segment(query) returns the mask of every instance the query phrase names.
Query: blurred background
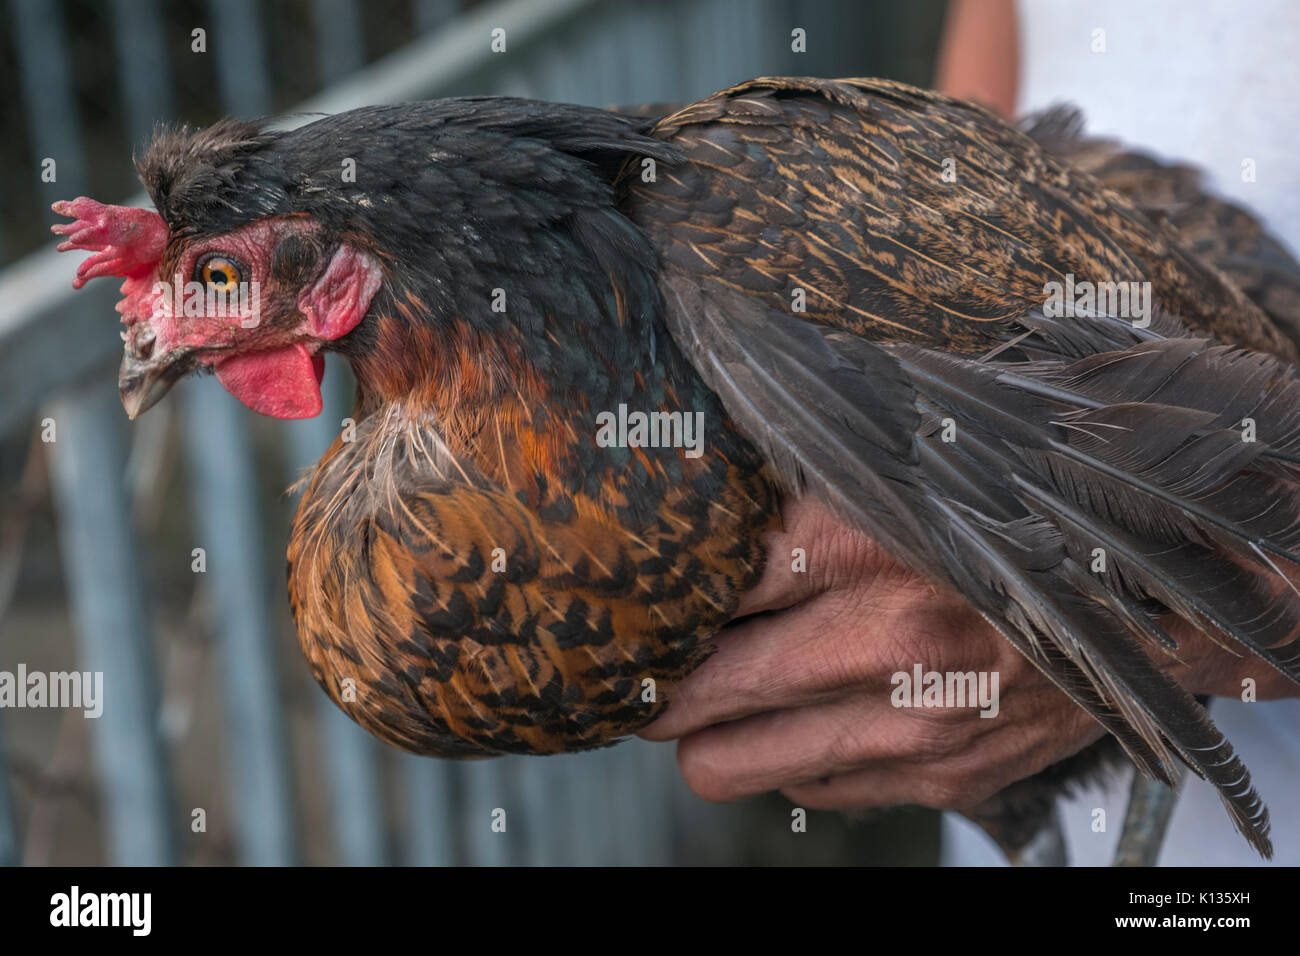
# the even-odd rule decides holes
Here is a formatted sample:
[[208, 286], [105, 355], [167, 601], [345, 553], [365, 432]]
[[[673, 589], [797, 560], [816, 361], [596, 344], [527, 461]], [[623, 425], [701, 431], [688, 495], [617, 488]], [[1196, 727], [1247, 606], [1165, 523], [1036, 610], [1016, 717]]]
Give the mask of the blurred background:
[[[839, 814], [809, 812], [806, 832], [792, 832], [791, 806], [777, 795], [721, 807], [695, 799], [677, 777], [673, 747], [635, 741], [596, 754], [454, 763], [404, 755], [370, 738], [333, 707], [307, 674], [289, 618], [282, 568], [294, 498], [285, 489], [326, 449], [351, 404], [347, 369], [331, 357], [323, 416], [294, 424], [256, 417], [208, 379], [188, 381], [136, 423], [128, 425], [116, 395], [116, 283], [103, 281], [73, 294], [74, 259], [52, 252], [50, 202], [80, 195], [143, 204], [130, 159], [161, 119], [204, 125], [222, 116], [317, 111], [460, 94], [508, 94], [602, 106], [691, 101], [743, 80], [765, 74], [885, 76], [928, 86], [945, 9], [943, 1], [680, 0], [651, 3], [614, 0], [188, 0], [0, 0], [0, 360], [0, 672], [104, 671], [104, 716], [87, 720], [80, 709], [0, 709], [0, 863], [11, 864], [925, 864], [937, 860], [938, 818], [927, 811], [899, 810], [854, 822]], [[507, 809], [507, 833], [489, 828], [493, 808]], [[490, 50], [495, 28], [505, 29], [506, 51]], [[792, 51], [793, 30], [805, 30], [806, 52]]]

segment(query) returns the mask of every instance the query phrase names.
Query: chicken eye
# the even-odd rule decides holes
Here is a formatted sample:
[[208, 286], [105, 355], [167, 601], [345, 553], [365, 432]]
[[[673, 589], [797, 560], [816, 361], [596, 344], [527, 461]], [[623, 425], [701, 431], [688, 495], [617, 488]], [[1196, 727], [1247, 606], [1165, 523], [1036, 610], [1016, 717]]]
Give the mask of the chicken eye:
[[239, 265], [231, 258], [219, 254], [205, 259], [200, 266], [200, 275], [204, 283], [219, 292], [232, 292], [238, 285], [241, 278]]

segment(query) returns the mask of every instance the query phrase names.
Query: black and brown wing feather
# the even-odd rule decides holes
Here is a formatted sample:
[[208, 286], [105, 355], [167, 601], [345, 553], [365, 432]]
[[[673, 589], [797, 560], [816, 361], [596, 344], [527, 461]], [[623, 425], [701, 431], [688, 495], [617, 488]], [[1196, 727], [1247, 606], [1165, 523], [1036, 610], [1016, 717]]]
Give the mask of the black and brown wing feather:
[[1177, 163], [1165, 162], [1114, 141], [1083, 134], [1083, 115], [1071, 107], [1057, 107], [1025, 118], [1020, 127], [1046, 150], [1128, 199], [1158, 227], [1166, 229], [1183, 246], [1227, 276], [1294, 343], [1300, 344], [1300, 264], [1277, 237], [1273, 236], [1248, 209], [1210, 193], [1199, 170]]
[[[1174, 646], [1158, 615], [1170, 608], [1225, 644], [1255, 652], [1293, 679], [1300, 679], [1300, 605], [1279, 569], [1296, 560], [1300, 531], [1300, 486], [1294, 466], [1300, 398], [1292, 344], [1239, 289], [1131, 203], [979, 108], [888, 82], [763, 79], [726, 91], [663, 119], [656, 130], [688, 158], [653, 181], [628, 183], [630, 213], [659, 247], [669, 328], [790, 490], [820, 496], [919, 570], [958, 589], [1033, 662], [1110, 730], [1141, 769], [1164, 780], [1178, 758], [1217, 786], [1235, 823], [1261, 852], [1269, 853], [1267, 813], [1236, 756], [1197, 702], [1150, 661]], [[1049, 285], [1070, 275], [1077, 282], [1149, 282], [1162, 312], [1148, 325], [1109, 315], [1050, 318], [1043, 311]], [[1242, 418], [1269, 422], [1268, 435], [1242, 435]]]

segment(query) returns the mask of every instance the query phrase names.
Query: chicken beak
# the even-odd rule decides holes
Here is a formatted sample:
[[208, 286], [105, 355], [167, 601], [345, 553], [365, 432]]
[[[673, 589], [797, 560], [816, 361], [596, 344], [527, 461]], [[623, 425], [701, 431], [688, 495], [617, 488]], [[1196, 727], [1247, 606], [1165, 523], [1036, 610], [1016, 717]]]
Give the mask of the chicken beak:
[[190, 370], [189, 349], [182, 349], [158, 356], [141, 356], [128, 345], [119, 370], [119, 393], [128, 418], [133, 420], [162, 399], [175, 383]]

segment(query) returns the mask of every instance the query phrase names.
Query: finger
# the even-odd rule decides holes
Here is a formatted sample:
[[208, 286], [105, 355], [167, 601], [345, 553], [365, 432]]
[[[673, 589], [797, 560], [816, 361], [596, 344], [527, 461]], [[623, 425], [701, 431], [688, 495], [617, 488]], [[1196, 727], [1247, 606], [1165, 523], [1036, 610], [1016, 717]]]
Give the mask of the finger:
[[[638, 733], [645, 739], [659, 741], [675, 739], [717, 723], [730, 721], [768, 710], [777, 710], [813, 703], [844, 684], [854, 685], [866, 674], [847, 674], [842, 654], [815, 645], [826, 641], [826, 613], [819, 599], [807, 605], [769, 617], [754, 618], [731, 625], [715, 635], [716, 652], [687, 679], [666, 691], [669, 703], [665, 713]], [[853, 629], [854, 640], [868, 640]]]
[[814, 707], [764, 713], [727, 724], [715, 725], [681, 739], [677, 751], [679, 770], [690, 789], [705, 800], [725, 803], [873, 765], [899, 775], [913, 744], [907, 720], [876, 695], [847, 698]]
[[[898, 733], [909, 741], [908, 748], [891, 759], [880, 757], [853, 766], [846, 760], [841, 771], [779, 786], [784, 796], [801, 807], [824, 810], [850, 810], [915, 805], [938, 809], [966, 809], [980, 804], [1012, 782], [1038, 772], [1052, 760], [1042, 755], [1059, 752], [1057, 741], [1039, 741], [1021, 749], [1026, 737], [1004, 724], [994, 725], [978, 720], [964, 726], [930, 722], [911, 713], [898, 722]], [[936, 739], [935, 733], [947, 734], [949, 739]]]
[[853, 690], [883, 691], [888, 676], [877, 675], [876, 654], [871, 650], [872, 630], [861, 622], [872, 618], [859, 613], [863, 596], [844, 592], [822, 595], [792, 609], [741, 621], [726, 627], [715, 636], [716, 652], [684, 681], [666, 691], [670, 705], [662, 716], [639, 733], [648, 740], [670, 740], [721, 722], [730, 721], [765, 711], [804, 706]]
[[909, 575], [898, 582], [877, 582], [872, 588], [830, 591], [788, 610], [743, 620], [725, 628], [714, 638], [718, 650], [686, 680], [667, 691], [669, 706], [662, 716], [639, 733], [648, 740], [667, 740], [700, 730], [711, 724], [734, 720], [765, 711], [806, 706], [851, 692], [888, 695], [892, 676], [904, 662], [909, 673], [914, 661], [936, 666], [940, 661], [983, 667], [987, 662], [964, 659], [981, 651], [981, 634], [1003, 651], [1002, 639], [957, 598], [934, 594], [923, 580]]
[[706, 799], [722, 801], [741, 799], [773, 788], [791, 791], [803, 806], [835, 809], [880, 807], [909, 803], [946, 808], [972, 807], [1005, 786], [1061, 760], [1101, 736], [1102, 730], [1090, 717], [1043, 680], [1026, 672], [1027, 683], [1003, 699], [1004, 709], [990, 719], [964, 708], [921, 710], [895, 708], [888, 694], [855, 694], [819, 705], [764, 713], [692, 733], [678, 743], [678, 764], [689, 788]]
[[[825, 589], [821, 580], [807, 573], [807, 548], [817, 541], [818, 505], [788, 496], [782, 504], [782, 528], [766, 533], [763, 538], [765, 561], [762, 575], [757, 583], [742, 595], [734, 617], [738, 618], [761, 612], [792, 607]], [[801, 546], [804, 550], [802, 559], [795, 550]]]
[[1002, 787], [990, 776], [960, 785], [950, 784], [945, 777], [913, 768], [901, 773], [897, 766], [883, 764], [781, 788], [782, 794], [796, 806], [814, 810], [844, 811], [876, 809], [909, 805], [945, 810], [974, 807], [988, 799]]
[[764, 538], [766, 561], [759, 582], [743, 595], [735, 617], [741, 617], [764, 611], [788, 608], [833, 588], [868, 585], [878, 572], [887, 567], [896, 572], [903, 569], [880, 551], [870, 538], [839, 520], [821, 504], [813, 500], [788, 497], [782, 505], [782, 529], [770, 532]]
[[[1104, 736], [1104, 731], [1088, 714], [1058, 694], [1031, 692], [1015, 709], [1030, 711], [1016, 716], [1009, 712], [992, 721], [977, 720], [973, 726], [948, 726], [917, 723], [903, 729], [917, 749], [898, 760], [877, 762], [836, 774], [781, 787], [783, 794], [795, 804], [811, 809], [848, 810], [912, 804], [939, 809], [965, 810], [975, 807], [1014, 782], [1033, 775], [1079, 751]], [[935, 739], [936, 732], [948, 739]]]

